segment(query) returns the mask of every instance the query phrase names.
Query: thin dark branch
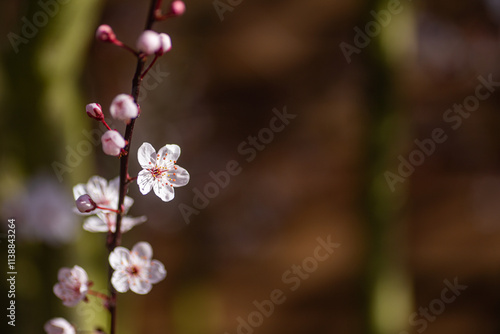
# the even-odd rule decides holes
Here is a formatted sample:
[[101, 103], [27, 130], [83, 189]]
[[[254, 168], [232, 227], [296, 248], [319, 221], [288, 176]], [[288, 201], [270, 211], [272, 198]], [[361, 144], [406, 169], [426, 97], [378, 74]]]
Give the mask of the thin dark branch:
[[[123, 209], [123, 204], [127, 191], [129, 182], [128, 179], [129, 154], [132, 141], [132, 136], [135, 123], [135, 118], [126, 127], [124, 139], [126, 140], [127, 144], [124, 149], [126, 153], [120, 157], [120, 174], [119, 199], [117, 209], [118, 211], [116, 221], [115, 233], [109, 235], [107, 243], [109, 253], [113, 251], [114, 248], [120, 245], [121, 241], [121, 222], [124, 214]], [[113, 271], [110, 265], [108, 268], [108, 272], [110, 295], [109, 309], [111, 316], [110, 334], [116, 334], [116, 301], [117, 293], [111, 283], [111, 278]], [[132, 82], [132, 90], [131, 94], [136, 104], [140, 91], [140, 85], [142, 81], [141, 77], [145, 64], [146, 59], [143, 57], [138, 57], [135, 73]], [[152, 0], [150, 6], [146, 23], [145, 30], [150, 30], [155, 20], [155, 10], [161, 5], [161, 0]]]

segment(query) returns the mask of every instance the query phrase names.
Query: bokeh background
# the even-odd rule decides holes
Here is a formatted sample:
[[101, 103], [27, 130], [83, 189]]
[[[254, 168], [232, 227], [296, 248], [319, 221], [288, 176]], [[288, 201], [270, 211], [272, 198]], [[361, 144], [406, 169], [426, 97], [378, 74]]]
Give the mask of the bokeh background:
[[[119, 333], [233, 334], [238, 333], [397, 333], [500, 333], [500, 128], [498, 83], [491, 86], [491, 94], [461, 114], [447, 110], [472, 99], [482, 78], [500, 82], [499, 49], [500, 0], [433, 1], [272, 0], [237, 1], [186, 1], [187, 11], [183, 17], [157, 23], [154, 28], [171, 36], [174, 50], [161, 58], [146, 79], [140, 99], [142, 111], [132, 143], [131, 175], [141, 170], [135, 158], [138, 146], [145, 140], [157, 148], [172, 142], [183, 147], [179, 163], [192, 174], [189, 185], [177, 189], [174, 201], [165, 204], [152, 194], [143, 197], [134, 183], [128, 194], [136, 200], [130, 215], [147, 215], [149, 220], [124, 236], [123, 245], [130, 248], [140, 239], [152, 243], [155, 257], [165, 264], [169, 276], [144, 297], [130, 293], [118, 296]], [[133, 46], [144, 25], [149, 1], [18, 0], [1, 2], [0, 107], [0, 193], [3, 233], [11, 216], [17, 221], [16, 328], [10, 327], [2, 315], [2, 333], [41, 333], [45, 320], [63, 315], [81, 330], [108, 329], [107, 315], [92, 296], [90, 302], [67, 310], [51, 291], [60, 267], [78, 264], [86, 268], [98, 291], [106, 292], [106, 255], [104, 235], [82, 231], [82, 218], [73, 213], [72, 187], [96, 174], [111, 179], [118, 175], [118, 160], [104, 155], [97, 140], [102, 129], [83, 112], [86, 103], [99, 102], [107, 112], [114, 95], [129, 92], [136, 59], [121, 49], [93, 40], [96, 26], [109, 23], [122, 41]], [[193, 207], [194, 196], [234, 159], [242, 169], [201, 209], [185, 218], [180, 209], [183, 205]], [[269, 126], [275, 109], [296, 116], [261, 149], [251, 161], [237, 148]], [[403, 160], [418, 159], [416, 140], [428, 142], [436, 128], [447, 138], [440, 143], [400, 180], [389, 185], [387, 171], [397, 175]], [[255, 302], [267, 301], [278, 288], [286, 299], [268, 316], [258, 317]], [[321, 238], [341, 245], [323, 261], [312, 260]], [[441, 300], [451, 296], [446, 282], [463, 286], [451, 303]], [[2, 271], [6, 273], [6, 238], [2, 233]], [[310, 273], [290, 274], [295, 266], [306, 266]], [[7, 306], [5, 278], [1, 280], [3, 308]], [[252, 328], [240, 328], [241, 320], [255, 324]], [[291, 276], [299, 286], [292, 292]], [[120, 131], [124, 125], [112, 122]]]

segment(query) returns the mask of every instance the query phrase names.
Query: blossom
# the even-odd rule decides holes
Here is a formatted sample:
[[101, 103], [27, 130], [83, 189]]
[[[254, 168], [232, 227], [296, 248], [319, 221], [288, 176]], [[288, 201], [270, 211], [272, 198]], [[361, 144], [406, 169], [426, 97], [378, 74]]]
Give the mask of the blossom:
[[89, 283], [87, 274], [85, 270], [76, 265], [72, 268], [61, 268], [58, 273], [58, 283], [54, 285], [53, 291], [56, 296], [62, 299], [64, 305], [70, 307], [76, 306], [80, 301], [85, 300], [88, 289]]
[[[99, 176], [92, 176], [86, 184], [79, 184], [73, 187], [73, 192], [75, 200], [83, 195], [88, 194], [96, 204], [98, 207], [117, 210], [119, 198], [119, 176], [109, 181]], [[124, 203], [124, 212], [127, 212], [132, 205], [134, 201], [131, 197], [125, 196]]]
[[[82, 228], [90, 232], [107, 232], [109, 231], [113, 233], [116, 231], [116, 214], [112, 213], [98, 212], [97, 217], [93, 216], [86, 219]], [[121, 232], [124, 233], [129, 231], [135, 226], [144, 222], [147, 220], [146, 216], [143, 216], [135, 218], [124, 216], [121, 221]]]
[[118, 94], [113, 100], [110, 107], [110, 112], [113, 118], [124, 121], [124, 122], [129, 123], [131, 119], [137, 118], [139, 113], [138, 107], [132, 96], [127, 94]]
[[74, 326], [71, 325], [68, 321], [63, 318], [58, 317], [60, 318], [54, 318], [46, 322], [44, 326], [44, 330], [49, 334], [76, 334], [76, 330]]
[[96, 38], [101, 41], [108, 42], [112, 42], [116, 41], [116, 36], [112, 29], [109, 25], [100, 25], [96, 31]]
[[176, 0], [172, 2], [169, 9], [169, 14], [170, 14], [174, 16], [180, 16], [185, 12], [186, 8], [186, 7], [183, 1], [177, 0]]
[[114, 271], [112, 275], [111, 282], [116, 291], [123, 293], [129, 290], [129, 289], [138, 294], [146, 294], [151, 290], [152, 285], [164, 279], [167, 273], [163, 264], [156, 260], [151, 260], [153, 251], [151, 245], [146, 242], [139, 242], [133, 247], [131, 251], [121, 246], [115, 248], [109, 255], [109, 262]]
[[91, 103], [86, 105], [86, 112], [88, 116], [92, 118], [100, 121], [104, 119], [104, 115], [103, 114], [101, 105], [96, 103]]
[[178, 187], [186, 185], [189, 181], [190, 177], [189, 173], [183, 168], [175, 164], [181, 152], [180, 147], [176, 145], [166, 145], [159, 150], [157, 155], [155, 150], [151, 144], [144, 142], [138, 150], [138, 159], [139, 163], [143, 169], [138, 175], [137, 181], [140, 191], [144, 195], [150, 192], [152, 188], [157, 196], [165, 202], [172, 200], [174, 197], [174, 187]]
[[160, 36], [157, 32], [150, 30], [145, 30], [139, 37], [136, 44], [137, 48], [142, 52], [147, 55], [149, 55], [153, 54], [159, 50], [161, 46]]
[[97, 205], [96, 204], [88, 194], [84, 194], [77, 198], [76, 202], [76, 206], [78, 210], [82, 213], [87, 213], [92, 211], [96, 209]]
[[158, 56], [159, 55], [162, 55], [167, 52], [171, 50], [172, 46], [171, 40], [170, 36], [164, 33], [160, 33], [159, 35], [160, 39], [160, 47], [157, 51]]
[[108, 130], [102, 135], [101, 139], [102, 143], [102, 147], [105, 154], [113, 156], [119, 156], [122, 149], [126, 146], [126, 142], [119, 132], [115, 130]]

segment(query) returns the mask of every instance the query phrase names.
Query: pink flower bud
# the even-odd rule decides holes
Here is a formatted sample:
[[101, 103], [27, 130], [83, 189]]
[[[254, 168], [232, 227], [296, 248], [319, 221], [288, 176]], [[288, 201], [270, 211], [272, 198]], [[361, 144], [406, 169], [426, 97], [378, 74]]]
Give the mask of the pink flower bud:
[[142, 52], [147, 55], [150, 55], [155, 53], [160, 49], [161, 45], [159, 34], [155, 32], [150, 30], [145, 30], [139, 37], [136, 44], [137, 48]]
[[173, 16], [180, 16], [185, 12], [186, 8], [185, 4], [183, 1], [177, 0], [171, 3], [169, 10], [169, 14], [170, 14]]
[[76, 202], [76, 206], [78, 210], [82, 213], [87, 213], [92, 211], [96, 209], [97, 205], [88, 194], [84, 194], [77, 198]]
[[170, 36], [164, 33], [160, 33], [159, 35], [160, 41], [161, 46], [157, 52], [158, 55], [162, 55], [167, 52], [171, 50], [172, 46], [171, 40]]
[[116, 36], [113, 31], [111, 27], [108, 25], [100, 25], [97, 30], [96, 33], [96, 39], [105, 42], [112, 42], [116, 41]]
[[101, 139], [103, 150], [105, 154], [113, 156], [119, 156], [122, 149], [126, 146], [126, 142], [119, 132], [115, 130], [109, 130], [104, 133]]
[[88, 116], [92, 118], [100, 121], [104, 119], [104, 116], [102, 110], [101, 105], [96, 103], [91, 103], [86, 105], [86, 112]]
[[124, 121], [124, 122], [129, 123], [131, 119], [136, 118], [139, 113], [139, 109], [132, 96], [125, 94], [118, 94], [113, 100], [110, 107], [110, 112], [113, 118]]

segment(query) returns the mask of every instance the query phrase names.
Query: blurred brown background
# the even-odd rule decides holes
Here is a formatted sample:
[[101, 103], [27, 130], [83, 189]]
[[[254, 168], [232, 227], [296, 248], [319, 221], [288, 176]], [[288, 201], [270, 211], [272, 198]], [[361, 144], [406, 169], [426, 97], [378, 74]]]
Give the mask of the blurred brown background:
[[[233, 334], [268, 333], [500, 333], [500, 245], [500, 118], [498, 114], [500, 78], [499, 50], [500, 1], [349, 1], [345, 0], [186, 1], [186, 15], [154, 25], [156, 31], [169, 33], [174, 49], [159, 60], [145, 80], [140, 100], [142, 113], [134, 131], [130, 173], [138, 173], [137, 149], [145, 140], [157, 148], [172, 142], [183, 148], [178, 164], [191, 172], [191, 182], [185, 187], [176, 189], [176, 199], [166, 204], [152, 194], [142, 196], [134, 183], [128, 194], [136, 200], [130, 215], [147, 215], [149, 221], [124, 235], [123, 246], [130, 248], [141, 239], [152, 243], [155, 258], [165, 263], [169, 276], [144, 297], [130, 293], [119, 296], [119, 333]], [[103, 236], [80, 230], [82, 219], [72, 213], [72, 187], [97, 174], [109, 179], [118, 175], [118, 161], [103, 154], [98, 142], [99, 126], [84, 114], [85, 103], [100, 102], [109, 119], [108, 106], [115, 95], [129, 92], [136, 59], [119, 48], [93, 40], [98, 24], [111, 24], [119, 39], [132, 46], [144, 25], [149, 1], [19, 1], [2, 2], [0, 73], [1, 131], [0, 192], [3, 227], [10, 216], [17, 219], [17, 323], [14, 329], [2, 321], [2, 333], [40, 333], [46, 319], [64, 315], [82, 330], [108, 326], [106, 314], [95, 301], [68, 311], [52, 293], [58, 268], [78, 264], [85, 268], [98, 288], [105, 292], [106, 255]], [[222, 170], [234, 159], [242, 169], [202, 205], [196, 199]], [[291, 115], [284, 129], [267, 137], [274, 116], [285, 111]], [[267, 315], [255, 305], [271, 298], [274, 290], [282, 291], [282, 298]], [[339, 244], [332, 254], [318, 249], [319, 239]], [[187, 217], [181, 211], [188, 206], [197, 211]], [[261, 134], [253, 155], [247, 150]]]

